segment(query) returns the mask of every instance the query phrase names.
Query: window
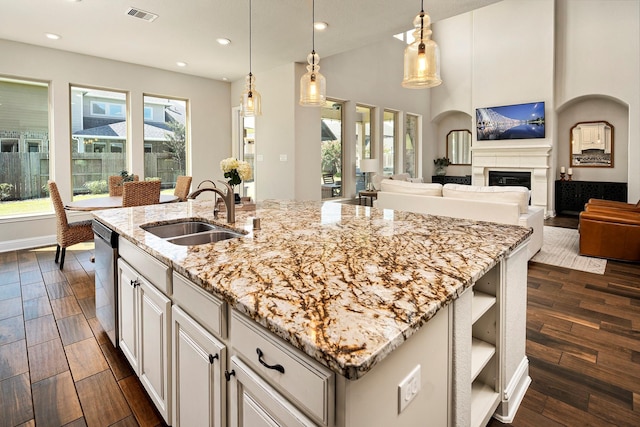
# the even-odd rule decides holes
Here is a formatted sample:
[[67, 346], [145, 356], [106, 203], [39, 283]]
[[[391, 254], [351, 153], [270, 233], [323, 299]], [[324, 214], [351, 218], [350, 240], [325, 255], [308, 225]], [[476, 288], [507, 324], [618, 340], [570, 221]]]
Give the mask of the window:
[[0, 78], [0, 217], [48, 212], [52, 210], [47, 193], [47, 181], [49, 177], [49, 89], [46, 83]]
[[40, 152], [40, 147], [42, 143], [41, 141], [37, 141], [27, 140], [27, 152], [31, 153], [35, 153]]
[[123, 143], [117, 142], [115, 142], [110, 144], [110, 152], [113, 153], [123, 153]]
[[322, 199], [342, 196], [342, 178], [343, 174], [342, 165], [342, 148], [343, 104], [336, 101], [327, 100], [321, 110], [321, 178], [321, 195]]
[[100, 116], [123, 117], [125, 116], [125, 109], [124, 98], [122, 103], [110, 103], [99, 101], [90, 101], [92, 115]]
[[15, 152], [19, 152], [18, 144], [18, 140], [16, 139], [4, 139], [2, 140], [1, 141], [1, 152], [10, 153]]
[[356, 112], [356, 157], [357, 167], [359, 167], [359, 160], [365, 158], [371, 158], [372, 151], [371, 146], [372, 137], [371, 130], [371, 117], [373, 108], [364, 106], [356, 105]]
[[[144, 172], [145, 178], [160, 178], [163, 189], [174, 189], [177, 177], [181, 175], [187, 175], [187, 148], [188, 144], [187, 137], [187, 101], [183, 100], [163, 98], [145, 95], [144, 100], [144, 159], [145, 168]], [[158, 112], [165, 112], [162, 114], [158, 113], [152, 122], [150, 117], [153, 111]]]
[[95, 102], [91, 102], [91, 113], [94, 115], [106, 115], [107, 113], [106, 104], [103, 102], [97, 102], [93, 101]]
[[418, 172], [418, 156], [417, 149], [419, 142], [419, 116], [410, 114], [406, 114], [405, 118], [405, 134], [403, 148], [404, 172], [409, 173], [411, 177], [415, 177]]
[[388, 110], [385, 110], [383, 114], [383, 128], [384, 132], [383, 139], [383, 170], [384, 174], [395, 174], [395, 159], [396, 153], [395, 148], [397, 121], [397, 112]]
[[71, 169], [74, 200], [76, 196], [95, 193], [104, 194], [108, 191], [107, 183], [109, 175], [119, 175], [121, 171], [127, 169], [126, 153], [127, 149], [127, 134], [126, 93], [106, 90], [102, 90], [71, 86], [71, 150], [72, 156]]

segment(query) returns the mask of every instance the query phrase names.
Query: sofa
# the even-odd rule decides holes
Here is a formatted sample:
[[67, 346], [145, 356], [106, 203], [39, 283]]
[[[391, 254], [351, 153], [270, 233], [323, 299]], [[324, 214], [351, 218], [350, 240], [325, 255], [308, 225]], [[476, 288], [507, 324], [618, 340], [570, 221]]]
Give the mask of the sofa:
[[621, 202], [594, 199], [590, 199], [585, 206], [585, 210], [580, 213], [579, 220], [579, 253], [582, 255], [634, 262], [640, 262], [640, 201], [636, 204], [629, 204]]
[[530, 191], [525, 187], [479, 186], [452, 184], [424, 183], [404, 181], [396, 179], [382, 179], [375, 204], [378, 208], [398, 210], [459, 218], [524, 226], [534, 229], [528, 247], [528, 257], [531, 258], [542, 248], [544, 223], [544, 208], [529, 205]]

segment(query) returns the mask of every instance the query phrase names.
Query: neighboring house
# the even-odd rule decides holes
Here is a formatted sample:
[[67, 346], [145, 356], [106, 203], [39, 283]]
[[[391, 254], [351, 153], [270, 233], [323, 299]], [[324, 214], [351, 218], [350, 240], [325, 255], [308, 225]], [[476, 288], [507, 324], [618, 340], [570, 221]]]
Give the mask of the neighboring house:
[[[126, 149], [127, 128], [126, 123], [126, 95], [122, 93], [97, 90], [87, 90], [75, 87], [72, 91], [72, 139], [77, 142], [72, 148], [73, 153], [124, 153]], [[162, 153], [168, 151], [165, 142], [174, 135], [169, 123], [178, 123], [184, 126], [186, 122], [183, 103], [165, 99], [146, 97], [144, 107], [144, 153]]]

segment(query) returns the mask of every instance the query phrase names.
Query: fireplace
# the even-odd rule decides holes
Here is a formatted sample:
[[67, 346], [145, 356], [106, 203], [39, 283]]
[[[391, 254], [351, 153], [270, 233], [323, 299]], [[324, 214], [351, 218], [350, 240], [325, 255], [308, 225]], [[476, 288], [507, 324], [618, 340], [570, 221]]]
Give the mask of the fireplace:
[[491, 186], [523, 186], [531, 190], [531, 172], [501, 171], [489, 171], [488, 178], [488, 184]]
[[[531, 205], [545, 208], [545, 218], [551, 214], [549, 199], [549, 191], [553, 177], [550, 173], [550, 167], [549, 163], [552, 147], [545, 144], [512, 144], [478, 144], [472, 147], [472, 185], [523, 185], [531, 190]], [[493, 182], [491, 177], [497, 172], [497, 183]], [[528, 180], [528, 185], [522, 181], [523, 178]]]

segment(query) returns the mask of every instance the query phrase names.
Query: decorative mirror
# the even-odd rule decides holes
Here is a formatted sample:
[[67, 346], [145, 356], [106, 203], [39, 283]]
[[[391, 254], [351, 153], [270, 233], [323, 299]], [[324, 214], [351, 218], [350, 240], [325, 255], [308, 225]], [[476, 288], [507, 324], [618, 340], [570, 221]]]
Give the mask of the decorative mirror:
[[571, 167], [613, 167], [614, 131], [614, 127], [609, 123], [605, 121], [594, 121], [592, 122], [580, 122], [574, 125], [570, 131], [570, 163]]
[[447, 134], [446, 149], [447, 157], [451, 165], [471, 165], [471, 131], [464, 129], [466, 130], [452, 130]]

